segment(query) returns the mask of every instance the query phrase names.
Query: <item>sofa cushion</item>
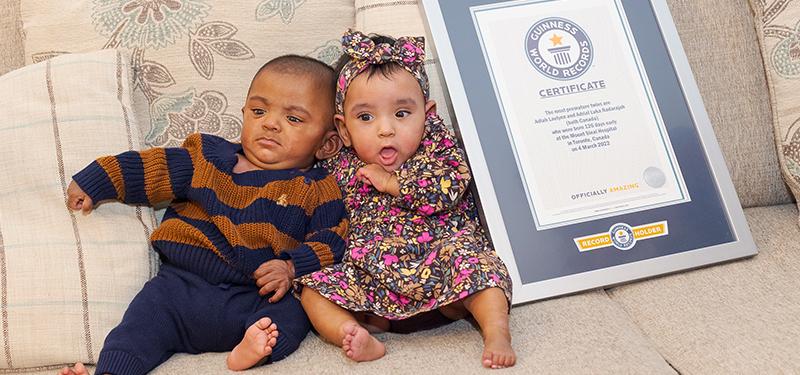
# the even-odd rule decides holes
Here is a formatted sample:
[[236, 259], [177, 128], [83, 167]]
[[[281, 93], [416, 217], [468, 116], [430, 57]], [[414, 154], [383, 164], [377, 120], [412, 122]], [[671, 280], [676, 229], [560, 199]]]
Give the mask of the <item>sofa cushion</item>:
[[[511, 318], [512, 339], [518, 358], [516, 366], [502, 372], [511, 374], [566, 373], [625, 373], [676, 374], [619, 307], [604, 292], [598, 291], [520, 306], [512, 309]], [[480, 334], [472, 325], [463, 320], [437, 329], [405, 335], [383, 334], [378, 337], [387, 344], [387, 356], [375, 362], [356, 363], [345, 358], [338, 347], [325, 343], [313, 334], [309, 334], [298, 351], [283, 361], [247, 372], [265, 374], [270, 373], [291, 374], [296, 373], [333, 374], [470, 374], [482, 372], [480, 361], [482, 342]], [[177, 355], [155, 370], [153, 374], [225, 373], [225, 354], [208, 353], [200, 356]]]
[[800, 99], [800, 41], [800, 5], [796, 2], [749, 0], [754, 11], [755, 21], [760, 38], [762, 55], [767, 67], [767, 80], [770, 89], [772, 109], [778, 154], [784, 177], [796, 198], [800, 196], [800, 108], [797, 104]]
[[797, 241], [800, 231], [796, 223], [797, 209], [790, 204], [780, 206], [753, 208], [744, 211], [760, 253], [753, 258], [685, 273], [618, 287], [609, 291], [611, 298], [622, 306], [669, 363], [681, 373], [713, 374], [732, 373], [800, 373], [800, 355], [796, 349], [800, 334], [800, 245]]
[[316, 57], [332, 63], [339, 53], [338, 40], [344, 31], [353, 24], [353, 0], [304, 1], [300, 0], [217, 1], [203, 0], [143, 1], [81, 0], [55, 0], [51, 1], [23, 1], [21, 11], [25, 37], [26, 63], [36, 62], [57, 54], [109, 48], [123, 49], [131, 52], [133, 66], [136, 71], [136, 109], [138, 113], [150, 113], [150, 118], [141, 115], [146, 144], [150, 146], [175, 146], [181, 144], [186, 135], [199, 131], [237, 141], [241, 126], [241, 110], [250, 80], [259, 67], [271, 58], [290, 53]]
[[2, 327], [0, 333], [0, 368], [15, 369], [80, 361], [92, 362], [96, 360], [106, 335], [120, 320], [129, 302], [156, 270], [158, 261], [149, 246], [148, 238], [155, 225], [152, 209], [114, 204], [102, 204], [90, 215], [86, 216], [67, 210], [65, 192], [73, 174], [99, 156], [142, 147], [131, 105], [128, 58], [113, 50], [100, 52], [65, 56], [10, 72], [0, 78], [0, 133], [4, 141], [0, 151], [0, 300]]
[[791, 202], [791, 197], [780, 175], [774, 144], [774, 136], [765, 79], [763, 74], [764, 66], [758, 50], [758, 44], [750, 11], [745, 3], [737, 1], [699, 0], [667, 0], [670, 9], [714, 129], [743, 208]]
[[[677, 374], [655, 350], [653, 345], [630, 320], [624, 311], [601, 290], [516, 307], [512, 309], [510, 326], [518, 359], [516, 366], [502, 371], [502, 374], [579, 374], [583, 373], [632, 374]], [[377, 337], [387, 345], [387, 356], [374, 362], [357, 363], [346, 359], [339, 348], [324, 342], [312, 333], [302, 343], [298, 351], [280, 362], [247, 371], [249, 374], [473, 374], [485, 372], [480, 363], [482, 344], [480, 333], [471, 325], [463, 320], [437, 329], [404, 335], [394, 334], [382, 334]], [[228, 373], [225, 364], [226, 353], [207, 353], [199, 355], [177, 354], [153, 371], [153, 375], [216, 374]], [[41, 371], [35, 374], [48, 375], [53, 373]]]
[[20, 14], [20, 5], [19, 0], [6, 0], [4, 6], [0, 7], [0, 52], [0, 75], [23, 66], [24, 60]]

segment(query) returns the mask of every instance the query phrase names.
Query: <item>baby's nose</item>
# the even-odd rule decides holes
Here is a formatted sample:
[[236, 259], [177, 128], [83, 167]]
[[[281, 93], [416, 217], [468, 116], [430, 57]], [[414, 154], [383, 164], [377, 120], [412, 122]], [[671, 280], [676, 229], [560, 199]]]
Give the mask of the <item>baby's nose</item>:
[[384, 137], [392, 136], [396, 133], [395, 132], [394, 126], [386, 122], [385, 122], [380, 125], [378, 130], [379, 134], [379, 136]]
[[267, 129], [265, 130], [279, 131], [280, 129], [280, 123], [276, 117], [272, 116], [266, 116], [262, 124], [262, 128]]

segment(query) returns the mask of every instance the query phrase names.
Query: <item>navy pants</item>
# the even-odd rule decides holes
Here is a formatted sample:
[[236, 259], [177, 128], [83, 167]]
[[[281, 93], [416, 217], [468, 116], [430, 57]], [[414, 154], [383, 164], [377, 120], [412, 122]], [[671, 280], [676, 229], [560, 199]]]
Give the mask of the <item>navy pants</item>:
[[145, 374], [165, 361], [175, 353], [223, 352], [232, 350], [242, 339], [247, 328], [262, 317], [269, 317], [278, 327], [279, 335], [269, 361], [279, 361], [295, 351], [310, 330], [310, 323], [298, 300], [288, 294], [276, 303], [269, 303], [266, 298], [258, 295], [257, 285], [245, 285], [211, 284], [195, 274], [164, 264], [155, 278], [147, 282], [128, 307], [120, 324], [109, 333], [99, 357], [96, 370], [97, 374], [109, 373], [117, 375], [134, 374]]

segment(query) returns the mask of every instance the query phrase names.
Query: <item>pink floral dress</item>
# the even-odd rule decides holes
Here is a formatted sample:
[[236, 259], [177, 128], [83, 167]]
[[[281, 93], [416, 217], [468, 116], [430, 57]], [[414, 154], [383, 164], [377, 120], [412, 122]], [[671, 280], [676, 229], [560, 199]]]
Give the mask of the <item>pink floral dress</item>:
[[324, 163], [335, 176], [343, 192], [345, 205], [350, 215], [350, 235], [343, 261], [298, 279], [298, 284], [317, 290], [320, 294], [348, 310], [370, 312], [392, 320], [404, 319], [457, 301], [486, 288], [500, 287], [511, 302], [511, 283], [506, 267], [491, 246], [478, 220], [474, 200], [468, 188], [471, 177], [463, 153], [449, 130], [437, 115], [427, 117], [425, 135], [418, 151], [396, 171], [400, 187], [400, 198], [381, 193], [355, 178], [357, 169], [365, 165], [349, 148]]

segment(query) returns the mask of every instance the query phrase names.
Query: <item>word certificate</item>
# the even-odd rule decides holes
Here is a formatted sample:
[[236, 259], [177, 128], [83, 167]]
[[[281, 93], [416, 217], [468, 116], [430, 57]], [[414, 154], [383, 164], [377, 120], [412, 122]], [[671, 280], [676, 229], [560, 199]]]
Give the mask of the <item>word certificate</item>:
[[537, 230], [542, 230], [691, 201], [688, 191], [623, 7], [619, 0], [526, 0], [471, 7], [471, 14], [492, 84], [499, 102], [503, 121], [511, 143]]

